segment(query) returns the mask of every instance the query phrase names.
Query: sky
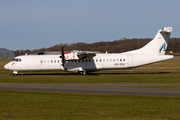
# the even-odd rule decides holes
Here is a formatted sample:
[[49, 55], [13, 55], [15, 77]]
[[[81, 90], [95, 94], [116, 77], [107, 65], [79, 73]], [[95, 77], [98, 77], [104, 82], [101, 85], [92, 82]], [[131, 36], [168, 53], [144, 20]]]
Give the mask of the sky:
[[82, 42], [87, 43], [91, 43], [105, 41], [111, 41], [118, 40], [122, 38], [152, 38], [156, 35], [157, 31], [164, 27], [173, 27], [173, 32], [170, 37], [180, 38], [180, 0], [112, 0], [0, 0], [0, 48], [6, 48], [10, 50], [30, 49], [31, 50], [51, 47], [58, 44], [65, 43], [69, 43], [67, 44]]

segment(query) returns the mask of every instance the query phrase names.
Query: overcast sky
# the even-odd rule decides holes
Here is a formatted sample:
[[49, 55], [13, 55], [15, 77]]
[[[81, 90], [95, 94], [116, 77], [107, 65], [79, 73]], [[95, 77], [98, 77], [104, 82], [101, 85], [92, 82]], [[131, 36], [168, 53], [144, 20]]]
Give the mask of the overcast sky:
[[50, 47], [62, 43], [75, 43], [80, 42], [91, 43], [103, 41], [111, 41], [120, 39], [124, 37], [129, 38], [154, 38], [158, 30], [164, 27], [173, 27], [173, 32], [171, 37], [180, 37], [180, 0], [112, 0], [0, 0], [0, 48], [6, 48], [11, 50], [24, 49], [30, 49], [30, 50]]

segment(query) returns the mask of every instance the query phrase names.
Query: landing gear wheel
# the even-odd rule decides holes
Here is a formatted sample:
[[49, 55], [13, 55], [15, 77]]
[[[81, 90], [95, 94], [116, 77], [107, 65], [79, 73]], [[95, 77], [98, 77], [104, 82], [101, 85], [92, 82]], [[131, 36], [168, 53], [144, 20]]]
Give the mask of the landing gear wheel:
[[87, 73], [85, 69], [83, 72], [83, 75], [86, 75]]
[[79, 71], [79, 74], [83, 75], [87, 75], [87, 74], [86, 70], [82, 70], [84, 71]]
[[13, 74], [16, 75], [18, 74], [18, 71], [13, 71]]

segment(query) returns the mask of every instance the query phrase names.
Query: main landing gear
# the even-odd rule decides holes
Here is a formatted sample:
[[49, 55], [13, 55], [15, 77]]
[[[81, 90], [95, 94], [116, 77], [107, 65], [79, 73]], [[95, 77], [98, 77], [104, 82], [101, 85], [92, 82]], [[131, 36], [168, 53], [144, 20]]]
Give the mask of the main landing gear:
[[87, 75], [87, 74], [86, 70], [83, 70], [78, 72], [80, 73], [78, 74], [83, 75]]

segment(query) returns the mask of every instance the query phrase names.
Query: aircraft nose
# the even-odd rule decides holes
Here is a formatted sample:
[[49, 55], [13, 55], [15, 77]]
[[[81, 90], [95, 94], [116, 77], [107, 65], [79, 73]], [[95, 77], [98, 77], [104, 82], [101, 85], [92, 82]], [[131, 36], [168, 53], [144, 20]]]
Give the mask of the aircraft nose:
[[9, 65], [7, 64], [3, 67], [7, 70], [9, 70]]

